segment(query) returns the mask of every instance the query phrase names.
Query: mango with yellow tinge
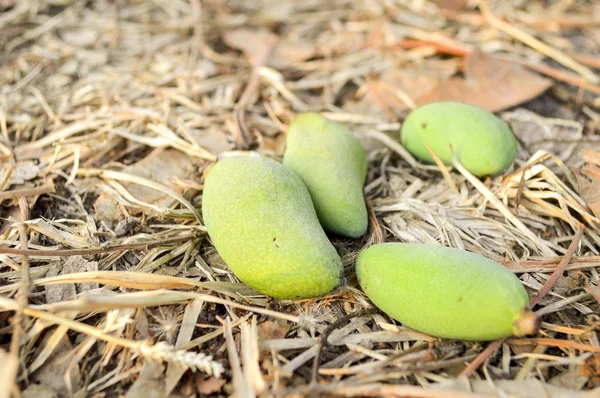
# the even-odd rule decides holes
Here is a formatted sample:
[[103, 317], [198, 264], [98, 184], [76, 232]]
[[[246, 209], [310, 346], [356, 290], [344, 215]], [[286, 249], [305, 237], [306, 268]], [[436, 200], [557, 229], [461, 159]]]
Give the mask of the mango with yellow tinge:
[[402, 125], [400, 139], [403, 146], [416, 157], [431, 164], [435, 160], [428, 150], [427, 146], [446, 164], [452, 164], [452, 149], [463, 166], [473, 174], [480, 177], [499, 174], [507, 170], [514, 162], [517, 152], [517, 142], [509, 126], [492, 113], [478, 107], [458, 102], [431, 102], [414, 110], [407, 117]]
[[250, 156], [235, 156], [218, 161], [207, 174], [204, 187], [202, 209], [203, 219], [209, 235], [216, 249], [225, 262], [239, 279], [259, 292], [280, 299], [303, 299], [324, 295], [340, 284], [342, 277], [342, 262], [337, 252], [328, 239], [318, 220], [311, 198], [305, 186], [297, 175], [286, 167], [273, 160]]
[[372, 246], [360, 253], [356, 265], [356, 272], [361, 287], [372, 302], [381, 310], [408, 327], [437, 337], [477, 341], [494, 340], [514, 335], [519, 336], [535, 333], [538, 327], [538, 318], [529, 309], [529, 301], [527, 293], [517, 277], [510, 271], [498, 263], [472, 252], [430, 244], [386, 243]]
[[286, 141], [286, 148], [283, 160], [283, 164], [297, 173], [309, 190], [319, 219], [325, 230], [345, 237], [358, 238], [365, 234], [368, 224], [368, 216], [363, 191], [367, 170], [366, 155], [359, 141], [354, 136], [351, 131], [341, 124], [330, 120], [317, 113], [304, 113], [295, 117], [290, 125]]

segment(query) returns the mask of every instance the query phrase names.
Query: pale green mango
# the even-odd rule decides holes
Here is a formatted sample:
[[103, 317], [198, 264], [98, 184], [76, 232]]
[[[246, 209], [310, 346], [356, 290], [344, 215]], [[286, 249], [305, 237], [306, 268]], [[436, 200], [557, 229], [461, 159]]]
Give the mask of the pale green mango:
[[299, 177], [283, 165], [273, 160], [249, 156], [235, 156], [218, 161], [209, 172], [204, 185], [202, 209], [204, 222], [210, 237], [219, 254], [237, 277], [249, 286], [262, 293], [280, 299], [303, 299], [324, 295], [339, 285], [342, 277], [342, 262], [318, 221], [309, 193]]
[[502, 265], [475, 253], [436, 245], [399, 243], [386, 243], [372, 246], [359, 254], [356, 265], [356, 271], [360, 285], [371, 301], [380, 309], [406, 326], [431, 335], [444, 338], [479, 341], [493, 340], [516, 335], [532, 334], [538, 329], [537, 318], [529, 309], [529, 299], [526, 291], [517, 277]]
[[505, 171], [513, 164], [517, 153], [517, 142], [508, 125], [493, 114], [479, 107], [457, 102], [435, 102], [417, 108], [408, 115], [401, 127], [401, 142], [404, 147], [417, 158], [430, 163], [434, 162], [433, 158], [427, 149], [426, 144], [447, 165], [452, 163], [452, 148], [457, 158], [466, 169], [476, 176], [496, 175]]
[[296, 116], [290, 125], [286, 141], [286, 149], [282, 163], [297, 173], [309, 190], [320, 222], [326, 231], [346, 237], [357, 238], [365, 234], [368, 224], [368, 217], [363, 192], [367, 169], [366, 155], [360, 143], [346, 127], [336, 122], [331, 121], [317, 113], [306, 113]]

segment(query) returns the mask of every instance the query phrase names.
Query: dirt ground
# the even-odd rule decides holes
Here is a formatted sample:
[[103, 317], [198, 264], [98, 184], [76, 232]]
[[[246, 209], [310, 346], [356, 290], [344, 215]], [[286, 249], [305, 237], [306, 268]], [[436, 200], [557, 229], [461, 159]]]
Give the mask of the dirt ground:
[[[428, 397], [600, 397], [600, 4], [594, 1], [348, 0], [261, 1], [177, 0], [0, 0], [0, 397], [44, 397], [363, 396]], [[289, 120], [304, 111], [316, 111], [349, 127], [362, 143], [368, 156], [368, 175], [364, 190], [369, 209], [369, 231], [360, 240], [329, 236], [343, 259], [346, 284], [323, 298], [299, 301], [272, 300], [241, 283], [219, 257], [206, 232], [201, 215], [204, 173], [216, 160], [242, 150], [281, 161]], [[432, 243], [473, 251], [501, 263], [517, 275], [526, 288], [543, 323], [535, 336], [483, 343], [440, 339], [414, 331], [376, 310], [357, 284], [353, 262], [361, 249], [382, 241]], [[516, 164], [501, 177], [477, 179], [458, 165], [441, 169], [415, 160], [399, 143], [399, 129], [406, 115], [419, 105], [438, 100], [459, 100], [491, 110], [509, 123], [520, 144]]]

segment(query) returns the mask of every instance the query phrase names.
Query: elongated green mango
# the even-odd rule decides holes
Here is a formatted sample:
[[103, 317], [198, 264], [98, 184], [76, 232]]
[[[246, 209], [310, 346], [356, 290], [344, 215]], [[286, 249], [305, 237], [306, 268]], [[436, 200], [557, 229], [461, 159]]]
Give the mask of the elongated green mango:
[[477, 341], [493, 340], [515, 335], [519, 336], [535, 333], [538, 327], [537, 318], [529, 309], [529, 300], [526, 290], [514, 274], [496, 262], [471, 252], [436, 245], [395, 243], [385, 243], [372, 246], [361, 252], [357, 260], [356, 271], [360, 285], [371, 301], [380, 309], [406, 326], [437, 337]]
[[305, 113], [297, 116], [290, 125], [286, 141], [286, 149], [282, 163], [298, 174], [309, 190], [319, 219], [325, 230], [343, 236], [355, 238], [362, 236], [367, 231], [368, 217], [363, 192], [367, 169], [366, 155], [360, 143], [346, 127], [336, 122], [331, 121], [317, 113]]
[[209, 235], [217, 251], [236, 276], [245, 283], [259, 292], [280, 299], [301, 299], [321, 296], [331, 291], [340, 283], [342, 275], [342, 262], [318, 221], [309, 193], [299, 177], [283, 165], [273, 160], [249, 156], [236, 156], [221, 160], [210, 170], [205, 180], [202, 209], [203, 217]]
[[401, 144], [416, 157], [431, 164], [435, 161], [427, 149], [426, 145], [446, 164], [452, 164], [452, 148], [458, 160], [464, 167], [476, 176], [496, 175], [505, 171], [513, 164], [517, 153], [517, 142], [509, 126], [493, 114], [479, 107], [457, 102], [435, 102], [420, 107], [411, 112], [405, 120], [401, 128]]

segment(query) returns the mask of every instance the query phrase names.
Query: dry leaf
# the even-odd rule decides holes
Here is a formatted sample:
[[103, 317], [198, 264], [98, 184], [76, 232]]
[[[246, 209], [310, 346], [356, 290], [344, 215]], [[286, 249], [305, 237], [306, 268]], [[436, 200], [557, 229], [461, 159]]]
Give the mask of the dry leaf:
[[457, 11], [462, 10], [466, 5], [468, 1], [469, 0], [434, 0], [434, 3], [438, 4], [439, 7], [442, 8], [450, 10]]
[[[575, 174], [576, 176], [579, 187], [579, 193], [582, 199], [585, 201], [589, 208], [596, 217], [600, 218], [600, 169], [594, 168], [592, 169], [592, 166], [582, 168], [579, 172]], [[598, 170], [594, 174], [592, 170]]]
[[[160, 148], [155, 150], [143, 159], [132, 165], [125, 168], [125, 172], [152, 180], [167, 186], [180, 194], [184, 191], [182, 186], [177, 184], [177, 180], [193, 179], [196, 174], [196, 169], [194, 161], [191, 157], [177, 150]], [[139, 200], [156, 206], [163, 207], [172, 203], [174, 199], [170, 196], [155, 189], [128, 182], [121, 183], [132, 196]], [[117, 218], [117, 202], [109, 195], [100, 195], [94, 205], [99, 217], [110, 220]], [[142, 207], [127, 207], [131, 214], [136, 215], [142, 213]]]
[[[62, 338], [49, 357], [39, 369], [33, 373], [32, 380], [48, 387], [57, 392], [58, 396], [68, 396], [69, 392], [65, 377], [69, 377], [73, 391], [78, 391], [81, 379], [79, 366], [75, 365], [69, 369], [73, 352], [73, 348], [69, 340], [66, 336]], [[39, 347], [45, 347], [53, 333], [48, 333]]]
[[495, 380], [491, 382], [487, 380], [469, 380], [469, 382], [460, 379], [456, 379], [451, 381], [432, 385], [432, 389], [440, 391], [451, 392], [451, 391], [472, 392], [492, 397], [509, 396], [517, 396], [521, 398], [539, 398], [541, 393], [544, 397], [551, 398], [588, 398], [597, 397], [600, 390], [580, 392], [565, 388], [554, 386], [540, 381], [536, 379], [520, 380]]
[[[226, 33], [222, 36], [225, 42], [229, 47], [243, 51], [253, 64], [258, 59], [262, 58], [264, 52], [268, 50], [268, 45], [270, 41], [278, 39], [278, 36], [269, 32], [245, 29], [241, 28]], [[315, 46], [311, 43], [298, 38], [287, 37], [279, 39], [268, 59], [267, 65], [276, 68], [282, 68], [298, 62], [304, 61], [314, 56], [316, 52]]]
[[[75, 284], [71, 283], [66, 283], [62, 284], [50, 285], [45, 286], [45, 292], [47, 304], [74, 299], [76, 295], [76, 289]], [[51, 265], [47, 273], [46, 272], [46, 277], [51, 277], [56, 276], [60, 274], [63, 266], [61, 262], [56, 262]]]
[[54, 390], [47, 386], [39, 384], [30, 384], [22, 393], [21, 398], [58, 398], [58, 394]]
[[234, 148], [234, 144], [228, 140], [228, 136], [223, 130], [215, 128], [210, 128], [205, 130], [191, 129], [189, 131], [196, 144], [215, 155], [219, 155], [223, 152], [228, 151]]
[[591, 286], [586, 287], [586, 291], [590, 294], [600, 303], [600, 286], [595, 286], [589, 285]]
[[[67, 258], [63, 266], [61, 274], [67, 274], [83, 272], [91, 272], [98, 271], [98, 262], [94, 261], [89, 261], [85, 259], [81, 256], [72, 256]], [[95, 289], [99, 289], [99, 284], [94, 282], [83, 282], [77, 284], [77, 293], [83, 293]]]
[[10, 184], [22, 184], [26, 181], [32, 180], [37, 176], [40, 171], [40, 167], [32, 161], [25, 161], [16, 163], [15, 168], [11, 176], [10, 180]]
[[241, 28], [227, 32], [223, 36], [224, 42], [230, 47], [242, 51], [250, 61], [253, 65], [254, 64], [263, 57], [266, 51], [269, 51], [269, 43], [278, 38], [276, 35], [266, 31], [260, 31]]
[[156, 362], [146, 361], [137, 379], [129, 389], [125, 397], [128, 398], [162, 398], [168, 396], [165, 392], [164, 384], [161, 376], [164, 370], [162, 364]]
[[520, 108], [512, 112], [507, 112], [502, 115], [503, 120], [509, 123], [513, 132], [525, 146], [531, 155], [539, 150], [543, 150], [556, 155], [564, 162], [568, 162], [583, 137], [583, 125], [577, 121], [549, 118], [545, 118], [525, 109]]
[[440, 84], [430, 93], [417, 99], [417, 104], [422, 105], [437, 101], [458, 101], [478, 106], [493, 112], [500, 111], [533, 99], [545, 91], [552, 85], [552, 81], [542, 77], [510, 61], [496, 58], [478, 51], [474, 51], [465, 58], [466, 67], [465, 78], [453, 78]]
[[210, 377], [205, 379], [203, 375], [198, 375], [198, 378], [196, 380], [196, 386], [197, 392], [203, 396], [205, 396], [219, 392], [220, 392], [223, 386], [227, 381], [224, 379], [218, 379], [214, 377]]
[[440, 82], [439, 78], [433, 74], [422, 70], [414, 69], [390, 69], [384, 73], [377, 79], [372, 79], [367, 82], [367, 92], [363, 98], [363, 101], [376, 104], [385, 111], [394, 113], [408, 108], [406, 102], [402, 100], [400, 96], [404, 94], [412, 100], [422, 97], [436, 88]]
[[285, 338], [290, 328], [290, 326], [287, 322], [279, 320], [269, 320], [262, 323], [257, 326], [257, 333], [260, 341], [261, 340], [281, 339]]

